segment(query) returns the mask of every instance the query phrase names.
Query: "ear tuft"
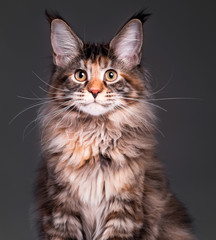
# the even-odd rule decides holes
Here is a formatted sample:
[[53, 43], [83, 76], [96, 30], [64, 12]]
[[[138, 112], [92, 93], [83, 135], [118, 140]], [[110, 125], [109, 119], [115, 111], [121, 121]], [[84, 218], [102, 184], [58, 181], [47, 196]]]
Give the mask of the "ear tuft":
[[142, 23], [143, 24], [147, 21], [152, 14], [151, 13], [147, 13], [146, 10], [148, 9], [144, 9], [142, 10], [141, 10], [135, 13], [128, 21], [128, 22], [133, 19], [139, 19]]
[[51, 24], [52, 21], [56, 19], [60, 19], [66, 23], [67, 23], [60, 14], [56, 11], [51, 11], [45, 10], [45, 13], [47, 21]]

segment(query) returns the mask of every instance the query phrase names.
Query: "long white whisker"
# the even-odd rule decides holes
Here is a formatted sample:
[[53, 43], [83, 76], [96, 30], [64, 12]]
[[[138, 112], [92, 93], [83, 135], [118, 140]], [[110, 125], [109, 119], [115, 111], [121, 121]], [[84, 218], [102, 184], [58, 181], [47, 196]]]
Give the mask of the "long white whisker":
[[170, 79], [165, 85], [155, 92], [150, 92], [150, 95], [155, 95], [159, 93], [165, 89], [168, 85], [170, 83]]
[[38, 86], [38, 88], [46, 93], [51, 93], [40, 86]]
[[[152, 134], [150, 130], [146, 124], [150, 124], [149, 123], [147, 120], [140, 116], [136, 116], [138, 115], [136, 114], [132, 111], [131, 111], [124, 106], [126, 105], [121, 105], [123, 104], [120, 105], [118, 106], [128, 112], [131, 116], [135, 116], [136, 118], [141, 120], [144, 121], [144, 124], [149, 133]], [[150, 125], [152, 125], [151, 123]]]
[[37, 95], [37, 94], [32, 91], [32, 94], [37, 98], [42, 100], [42, 98]]
[[[56, 123], [55, 129], [57, 129], [57, 128], [62, 122], [64, 118], [68, 113], [69, 115], [71, 111], [74, 111], [72, 110], [76, 107], [74, 103], [73, 103], [69, 105], [68, 108], [65, 109], [66, 113], [66, 115], [63, 115], [61, 119], [61, 120]], [[68, 111], [67, 113], [67, 110], [71, 108], [72, 107], [72, 108], [69, 113]]]
[[51, 98], [46, 97], [48, 98], [32, 98], [18, 95], [17, 97], [22, 99], [31, 100], [48, 100]]
[[[50, 94], [51, 93], [43, 88], [44, 87], [38, 86], [38, 87], [38, 88], [46, 93]], [[65, 91], [63, 92], [57, 94], [63, 94], [71, 92], [69, 91]], [[74, 92], [73, 94], [75, 94]]]
[[167, 112], [167, 110], [157, 105], [147, 101], [148, 100], [140, 99], [133, 98], [123, 97], [117, 97], [119, 98], [129, 100], [138, 101], [139, 102], [143, 102], [147, 104], [151, 105], [157, 108], [166, 112]]
[[[28, 107], [23, 110], [13, 117], [9, 122], [10, 125], [18, 116], [19, 116], [23, 113], [26, 112], [26, 111], [38, 106], [43, 105], [43, 104], [56, 101], [58, 99], [49, 99], [51, 100], [43, 101], [42, 101], [38, 103]], [[68, 99], [68, 97], [66, 98], [67, 97], [63, 98], [60, 99], [64, 99], [62, 100], [67, 99]]]
[[169, 98], [165, 98], [151, 99], [147, 99], [150, 101], [159, 101], [174, 100], [203, 100], [199, 98], [185, 97], [169, 97], [171, 98], [167, 97]]
[[51, 117], [50, 119], [46, 124], [44, 127], [43, 131], [41, 135], [41, 139], [42, 138], [46, 128], [48, 125], [53, 119], [54, 118], [55, 118], [61, 114], [62, 112], [66, 111], [73, 106], [74, 106], [74, 103], [71, 104], [56, 112], [58, 113], [54, 115], [52, 119]]
[[33, 98], [27, 97], [18, 95], [17, 97], [22, 99], [31, 100], [35, 100], [36, 102], [36, 100], [40, 101], [47, 100], [62, 100], [67, 99], [70, 97], [66, 96], [60, 98], [56, 97], [51, 97], [39, 98], [41, 97]]
[[[164, 137], [165, 137], [163, 133], [154, 125], [149, 122], [144, 118], [140, 116], [138, 116], [132, 111], [126, 108], [126, 106], [121, 104], [122, 105], [118, 105], [127, 111], [133, 116], [137, 117], [139, 120], [139, 118], [145, 122], [145, 123], [150, 125], [154, 128]], [[151, 132], [145, 124], [144, 124], [147, 129], [149, 132], [150, 134]]]
[[50, 101], [46, 101], [44, 102], [45, 101], [38, 103], [28, 107], [20, 112], [12, 118], [9, 122], [10, 125], [18, 116], [19, 116], [23, 113], [27, 111], [28, 110], [41, 105], [47, 102], [51, 102]]
[[[26, 135], [25, 132], [27, 131], [28, 127], [29, 127], [35, 122], [36, 122], [45, 117], [52, 117], [52, 115], [53, 115], [57, 112], [52, 112], [42, 116], [40, 115], [39, 115], [33, 120], [29, 123], [27, 125], [24, 129], [23, 134], [23, 138], [32, 132], [33, 130], [37, 125], [35, 125]], [[71, 101], [70, 98], [69, 100], [59, 105], [60, 106], [64, 105], [65, 103]], [[61, 108], [60, 110], [62, 110]]]
[[59, 91], [66, 92], [70, 92], [68, 90], [60, 89], [61, 88], [56, 88], [46, 82], [41, 78], [33, 71], [31, 72], [40, 80], [45, 84], [50, 87], [54, 89], [61, 90]]

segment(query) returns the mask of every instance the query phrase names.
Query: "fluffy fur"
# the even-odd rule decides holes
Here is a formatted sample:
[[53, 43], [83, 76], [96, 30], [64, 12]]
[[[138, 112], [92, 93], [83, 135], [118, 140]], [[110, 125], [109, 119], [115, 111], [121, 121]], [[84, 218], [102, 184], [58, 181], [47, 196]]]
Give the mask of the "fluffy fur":
[[[140, 239], [151, 240], [193, 240], [190, 221], [184, 208], [170, 191], [161, 165], [155, 157], [154, 152], [156, 142], [154, 138], [154, 116], [151, 103], [147, 101], [150, 94], [149, 86], [144, 70], [140, 65], [142, 41], [142, 24], [148, 15], [140, 13], [131, 18], [109, 44], [87, 44], [82, 42], [70, 28], [62, 18], [49, 16], [51, 27], [51, 39], [55, 69], [51, 79], [48, 96], [49, 101], [41, 111], [42, 157], [41, 166], [39, 171], [36, 191], [39, 235], [42, 240], [118, 240]], [[110, 69], [116, 73], [116, 79], [109, 81], [105, 78], [106, 74]], [[80, 68], [87, 77], [84, 81], [77, 80], [76, 73]]]

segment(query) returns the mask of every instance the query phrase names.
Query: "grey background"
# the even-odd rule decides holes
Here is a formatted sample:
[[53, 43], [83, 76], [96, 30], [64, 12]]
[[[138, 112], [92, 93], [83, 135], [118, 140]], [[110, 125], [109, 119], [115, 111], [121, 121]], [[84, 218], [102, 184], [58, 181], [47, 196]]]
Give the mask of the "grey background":
[[36, 239], [32, 222], [31, 211], [33, 199], [32, 190], [37, 165], [40, 157], [39, 142], [39, 135], [35, 129], [23, 139], [22, 135], [26, 125], [36, 117], [37, 107], [24, 112], [9, 125], [9, 121], [19, 112], [36, 102], [18, 98], [17, 95], [32, 97], [36, 94], [43, 97], [43, 92], [37, 86], [45, 86], [31, 71], [35, 71], [45, 81], [50, 74], [51, 52], [49, 37], [49, 26], [44, 16], [44, 9], [58, 10], [82, 39], [93, 41], [109, 41], [122, 24], [135, 12], [141, 8], [146, 7], [154, 14], [145, 25], [144, 29], [145, 35], [143, 53], [144, 64], [150, 71], [152, 75], [152, 85], [155, 91], [165, 87], [157, 94], [157, 98], [174, 97], [191, 97], [198, 98], [202, 100], [180, 100], [156, 101], [159, 106], [166, 108], [167, 112], [160, 111], [156, 112], [159, 118], [158, 127], [164, 135], [158, 134], [158, 156], [163, 163], [172, 189], [185, 204], [194, 219], [195, 230], [198, 239], [209, 240], [215, 239], [216, 207], [215, 176], [215, 125], [216, 119], [215, 96], [216, 83], [215, 74], [216, 23], [215, 6], [215, 1], [181, 0], [183, 1], [172, 0], [132, 1], [126, 0], [94, 1], [41, 1], [5, 1], [1, 3], [0, 25], [1, 97], [0, 105], [1, 113], [1, 128], [0, 193], [0, 240], [25, 240]]

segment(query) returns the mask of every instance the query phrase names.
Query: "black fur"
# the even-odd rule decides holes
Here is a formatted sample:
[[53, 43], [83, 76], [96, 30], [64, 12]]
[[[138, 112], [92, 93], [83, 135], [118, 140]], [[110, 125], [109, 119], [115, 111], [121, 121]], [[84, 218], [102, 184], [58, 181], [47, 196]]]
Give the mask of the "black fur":
[[84, 57], [86, 59], [92, 59], [90, 60], [95, 61], [96, 57], [99, 56], [108, 56], [109, 47], [108, 44], [98, 44], [92, 43], [88, 43], [84, 45], [84, 49], [83, 54], [85, 55], [81, 57]]
[[147, 13], [146, 10], [147, 9], [142, 9], [144, 10], [141, 10], [137, 12], [130, 18], [129, 19], [127, 22], [128, 22], [133, 19], [139, 19], [142, 23], [143, 24], [147, 21], [152, 14], [151, 13]]
[[51, 24], [51, 22], [55, 19], [60, 19], [67, 23], [67, 21], [56, 11], [51, 11], [45, 10], [46, 19], [47, 19], [50, 24]]

